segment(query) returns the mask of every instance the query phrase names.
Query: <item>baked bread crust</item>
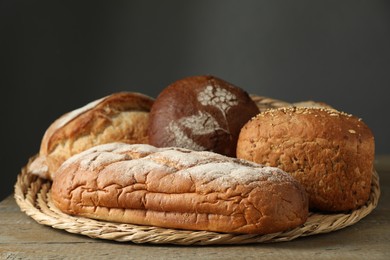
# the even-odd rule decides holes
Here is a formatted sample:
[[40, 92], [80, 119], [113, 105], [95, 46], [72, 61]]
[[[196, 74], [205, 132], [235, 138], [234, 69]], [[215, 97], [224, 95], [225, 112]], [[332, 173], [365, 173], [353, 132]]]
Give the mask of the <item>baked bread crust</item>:
[[250, 95], [251, 99], [255, 102], [261, 113], [271, 109], [276, 109], [286, 107], [317, 107], [328, 108], [333, 109], [333, 107], [328, 104], [324, 102], [315, 101], [311, 100], [297, 102], [291, 103], [284, 101], [268, 97], [262, 96], [260, 96], [252, 94], [253, 95]]
[[151, 110], [150, 116], [149, 133], [149, 144], [159, 147], [181, 147], [193, 150], [202, 151], [211, 151], [225, 155], [235, 157], [237, 139], [241, 128], [249, 119], [259, 113], [259, 111], [256, 105], [245, 91], [221, 79], [211, 76], [193, 76], [175, 82], [163, 90], [157, 98]]
[[344, 211], [356, 209], [367, 201], [370, 191], [374, 157], [374, 138], [371, 131], [365, 123], [356, 117], [332, 109], [292, 107], [269, 110], [260, 114], [245, 125], [240, 134], [237, 147], [237, 157], [270, 166], [278, 167], [294, 176], [305, 188], [309, 195], [310, 208], [325, 211]]
[[142, 94], [130, 92], [119, 92], [94, 101], [80, 108], [65, 114], [53, 122], [46, 131], [41, 142], [39, 155], [29, 167], [29, 171], [44, 178], [52, 179], [53, 175], [60, 165], [68, 158], [95, 145], [118, 141], [129, 143], [148, 143], [147, 131], [149, 112], [154, 100], [151, 98]]
[[65, 213], [103, 220], [144, 225], [150, 225], [168, 228], [240, 233], [256, 233], [263, 234], [281, 231], [296, 227], [304, 223], [308, 215], [308, 199], [303, 187], [288, 174], [276, 168], [267, 167], [210, 152], [200, 152], [179, 148], [156, 148], [147, 144], [133, 145], [118, 143], [113, 143], [94, 147], [70, 158], [60, 167], [53, 181], [51, 195], [55, 205]]
[[256, 104], [259, 109], [260, 112], [264, 112], [270, 109], [273, 109], [285, 107], [290, 107], [294, 105], [288, 102], [272, 98], [263, 96], [260, 96], [252, 94], [253, 95], [250, 95], [251, 98]]
[[292, 103], [292, 106], [299, 107], [309, 107], [307, 108], [313, 107], [322, 108], [335, 109], [332, 106], [324, 102], [309, 100], [305, 101], [296, 102]]

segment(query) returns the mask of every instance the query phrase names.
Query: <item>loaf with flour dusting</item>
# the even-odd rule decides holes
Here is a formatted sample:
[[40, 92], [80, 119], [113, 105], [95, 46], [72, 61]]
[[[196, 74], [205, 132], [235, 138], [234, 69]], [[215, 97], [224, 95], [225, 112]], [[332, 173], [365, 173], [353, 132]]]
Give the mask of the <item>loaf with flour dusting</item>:
[[253, 95], [250, 95], [251, 99], [255, 102], [261, 113], [271, 109], [276, 109], [286, 107], [319, 107], [333, 109], [333, 107], [328, 104], [324, 102], [314, 101], [312, 100], [302, 101], [291, 103], [284, 101], [272, 98], [263, 96], [260, 96], [252, 94]]
[[148, 143], [147, 130], [150, 109], [154, 101], [153, 99], [142, 94], [130, 92], [119, 92], [92, 102], [78, 109], [72, 111], [62, 116], [52, 123], [45, 133], [41, 142], [39, 156], [30, 164], [29, 169], [30, 172], [44, 178], [52, 179], [58, 167], [68, 158], [93, 146], [111, 142], [144, 143]]
[[282, 170], [224, 156], [210, 152], [200, 152], [179, 148], [156, 148], [146, 144], [134, 145], [119, 143], [112, 143], [94, 147], [70, 158], [60, 167], [54, 179], [51, 190], [51, 195], [55, 205], [65, 213], [108, 221], [191, 230], [201, 230], [222, 232], [266, 234], [285, 230], [299, 226], [306, 221], [308, 214], [308, 201], [306, 193], [299, 183]]
[[157, 147], [180, 147], [200, 151], [210, 151], [233, 157], [235, 156], [237, 139], [241, 128], [249, 119], [259, 113], [259, 110], [254, 102], [244, 90], [234, 85], [216, 77], [207, 75], [205, 76], [195, 76], [182, 79], [175, 82], [170, 85], [161, 92], [157, 98], [151, 110], [148, 133], [149, 137], [149, 143]]

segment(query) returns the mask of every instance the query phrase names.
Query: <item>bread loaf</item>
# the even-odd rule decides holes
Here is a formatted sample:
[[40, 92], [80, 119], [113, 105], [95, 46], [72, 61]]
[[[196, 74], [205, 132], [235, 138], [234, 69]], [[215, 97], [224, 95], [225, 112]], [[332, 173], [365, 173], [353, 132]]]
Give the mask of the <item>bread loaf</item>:
[[299, 107], [304, 107], [311, 108], [313, 107], [322, 108], [335, 109], [332, 106], [324, 102], [309, 100], [305, 101], [296, 102], [292, 103], [292, 106]]
[[55, 205], [64, 213], [108, 221], [191, 230], [202, 230], [222, 232], [266, 234], [285, 230], [299, 226], [306, 221], [308, 214], [308, 201], [304, 189], [291, 176], [277, 168], [267, 167], [209, 152], [199, 152], [178, 148], [156, 148], [146, 144], [134, 145], [113, 143], [94, 147], [70, 158], [60, 167], [54, 178], [51, 190], [51, 195]]
[[312, 101], [313, 100], [302, 101], [291, 103], [284, 101], [268, 97], [255, 95], [250, 95], [251, 99], [255, 102], [261, 113], [271, 109], [276, 109], [286, 107], [317, 107], [328, 108], [333, 109], [333, 107], [328, 104], [324, 102]]
[[227, 82], [212, 76], [196, 76], [180, 80], [172, 84], [162, 91], [156, 100], [151, 110], [149, 125], [149, 144], [159, 147], [181, 147], [199, 151], [211, 151], [229, 156], [235, 156], [236, 146], [238, 135], [243, 125], [252, 117], [256, 115], [259, 111], [256, 105], [245, 91]]
[[280, 100], [268, 97], [255, 95], [250, 95], [251, 98], [255, 103], [259, 109], [260, 112], [263, 112], [268, 110], [271, 109], [286, 107], [290, 107], [294, 105], [293, 104]]
[[374, 138], [371, 131], [365, 123], [356, 117], [332, 109], [320, 108], [306, 108], [291, 107], [269, 110], [260, 114], [247, 123], [242, 129], [238, 140], [237, 151], [237, 157], [270, 166], [278, 167], [294, 176], [305, 188], [309, 196], [310, 208], [325, 211], [344, 211], [356, 209], [367, 201], [370, 192], [374, 158]]
[[92, 102], [83, 107], [70, 112], [62, 116], [52, 123], [45, 133], [41, 142], [39, 155], [29, 167], [29, 172], [51, 180], [58, 167], [68, 158], [95, 145], [118, 141], [129, 143], [148, 143], [147, 131], [149, 112], [154, 100], [147, 96], [138, 93], [124, 92], [113, 94]]

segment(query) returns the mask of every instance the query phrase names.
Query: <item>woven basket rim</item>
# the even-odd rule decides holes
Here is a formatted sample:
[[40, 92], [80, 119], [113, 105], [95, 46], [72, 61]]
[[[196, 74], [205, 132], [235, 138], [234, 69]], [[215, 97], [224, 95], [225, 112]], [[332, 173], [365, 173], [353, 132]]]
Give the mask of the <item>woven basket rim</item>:
[[66, 230], [68, 232], [88, 236], [92, 238], [96, 238], [123, 242], [184, 245], [206, 245], [229, 244], [268, 243], [276, 242], [289, 241], [301, 237], [331, 232], [353, 225], [373, 211], [379, 202], [380, 192], [379, 177], [376, 171], [373, 169], [371, 191], [369, 199], [366, 204], [356, 210], [347, 213], [327, 214], [310, 212], [307, 221], [299, 227], [287, 231], [264, 235], [252, 234], [241, 234], [221, 233], [205, 231], [195, 231], [183, 230], [109, 222], [74, 216], [67, 215], [55, 207], [51, 200], [50, 192], [51, 182], [30, 173], [26, 170], [31, 161], [23, 168], [17, 179], [14, 195], [16, 201], [21, 210], [40, 224], [50, 226], [56, 229]]

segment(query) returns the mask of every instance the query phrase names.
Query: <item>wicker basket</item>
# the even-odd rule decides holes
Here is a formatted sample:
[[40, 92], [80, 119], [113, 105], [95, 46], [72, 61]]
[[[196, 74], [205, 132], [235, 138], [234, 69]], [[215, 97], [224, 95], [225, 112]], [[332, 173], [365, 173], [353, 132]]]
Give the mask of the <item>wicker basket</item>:
[[101, 221], [80, 217], [71, 216], [63, 213], [54, 206], [51, 200], [50, 192], [51, 182], [28, 173], [26, 165], [22, 170], [17, 179], [15, 186], [15, 199], [21, 210], [40, 224], [47, 225], [57, 229], [62, 229], [72, 233], [84, 235], [94, 238], [113, 240], [123, 242], [146, 243], [162, 244], [195, 245], [238, 244], [259, 243], [289, 241], [299, 237], [307, 236], [335, 231], [354, 224], [369, 214], [377, 206], [380, 195], [379, 178], [374, 170], [372, 177], [372, 184], [370, 197], [365, 205], [354, 211], [341, 214], [330, 214], [310, 213], [308, 219], [305, 224], [297, 228], [287, 231], [264, 235], [248, 234], [238, 234], [220, 233], [204, 231], [190, 231], [117, 223]]

